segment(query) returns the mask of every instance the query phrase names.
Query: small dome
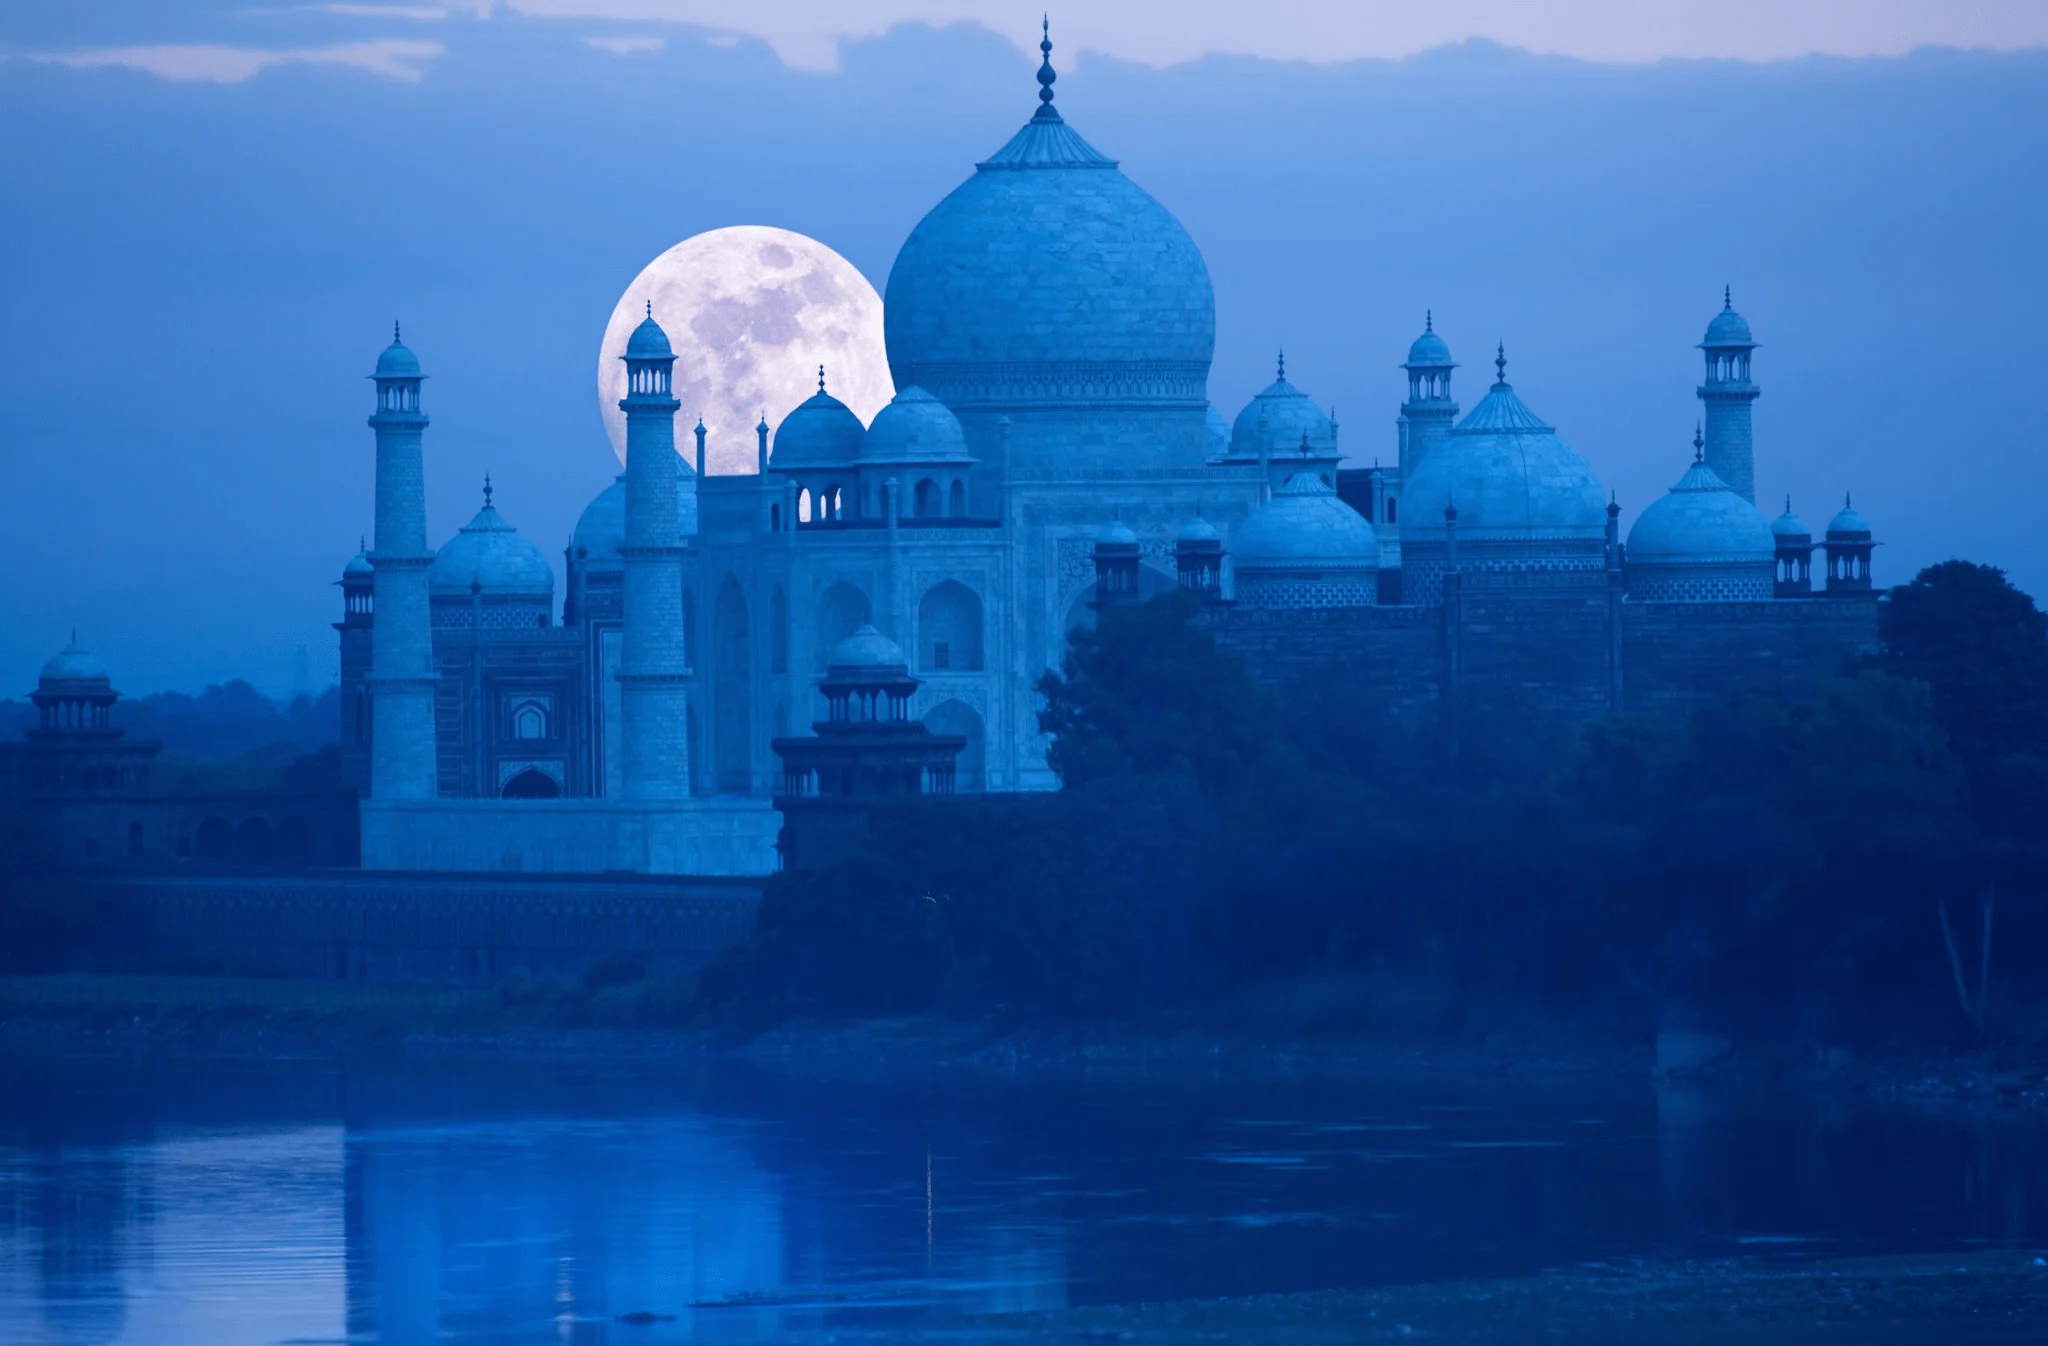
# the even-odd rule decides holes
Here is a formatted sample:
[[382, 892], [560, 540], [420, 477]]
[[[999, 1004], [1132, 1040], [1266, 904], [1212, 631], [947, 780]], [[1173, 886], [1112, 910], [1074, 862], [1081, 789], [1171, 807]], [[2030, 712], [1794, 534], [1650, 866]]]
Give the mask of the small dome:
[[71, 641], [42, 667], [39, 682], [45, 689], [54, 684], [87, 684], [110, 685], [110, 674], [105, 664], [78, 644], [74, 635]]
[[555, 581], [552, 568], [539, 548], [523, 537], [490, 504], [488, 485], [484, 507], [437, 553], [428, 571], [429, 592], [432, 597], [468, 597], [475, 583], [484, 594], [552, 599]]
[[1114, 519], [1100, 530], [1095, 540], [1095, 546], [1137, 547], [1138, 539], [1133, 530], [1119, 519]]
[[923, 389], [914, 386], [901, 390], [876, 416], [861, 442], [860, 457], [865, 461], [879, 463], [969, 460], [970, 456], [959, 420], [944, 404]]
[[1749, 323], [1732, 309], [1732, 293], [1724, 290], [1724, 308], [1710, 323], [1702, 343], [1703, 347], [1755, 347]]
[[866, 430], [855, 413], [824, 390], [821, 375], [819, 391], [786, 416], [773, 435], [770, 464], [779, 471], [852, 464], [860, 455]]
[[[1443, 534], [1445, 504], [1457, 507], [1459, 538], [1487, 541], [1525, 542], [1542, 541], [1598, 542], [1604, 539], [1606, 494], [1589, 465], [1518, 398], [1503, 376], [1439, 446], [1430, 452], [1402, 488], [1403, 535], [1437, 537]], [[1504, 355], [1496, 363], [1504, 370]]]
[[1729, 488], [1704, 462], [1695, 462], [1667, 494], [1647, 507], [1629, 532], [1627, 556], [1630, 566], [1657, 565], [1722, 566], [1771, 565], [1776, 550], [1771, 527], [1756, 508]]
[[[621, 552], [625, 528], [625, 473], [621, 473], [584, 508], [572, 534], [571, 550], [585, 553], [587, 564], [594, 569], [618, 569], [623, 563]], [[694, 536], [697, 530], [696, 499], [693, 483], [694, 471], [678, 462], [678, 509], [679, 529], [684, 537]]]
[[828, 669], [834, 675], [857, 672], [886, 672], [903, 673], [907, 671], [907, 659], [900, 646], [881, 633], [871, 624], [863, 624], [834, 647], [828, 661]]
[[1372, 525], [1345, 502], [1314, 472], [1299, 472], [1290, 477], [1264, 506], [1253, 513], [1239, 528], [1229, 547], [1237, 574], [1263, 570], [1377, 570], [1379, 549]]
[[394, 323], [394, 340], [379, 357], [373, 377], [381, 379], [392, 378], [421, 378], [421, 367], [415, 355], [399, 340], [398, 327]]
[[1298, 453], [1305, 439], [1311, 454], [1328, 457], [1336, 453], [1335, 431], [1328, 417], [1303, 393], [1285, 379], [1283, 359], [1277, 380], [1255, 396], [1237, 416], [1230, 435], [1229, 456], [1240, 458], [1257, 458], [1263, 449], [1274, 459], [1291, 452]]
[[1793, 512], [1789, 495], [1786, 499], [1784, 512], [1770, 524], [1773, 537], [1790, 541], [1811, 541], [1811, 531], [1801, 518]]
[[1231, 424], [1211, 402], [1205, 406], [1205, 456], [1211, 460], [1220, 459], [1229, 453]]
[[1198, 514], [1186, 523], [1179, 532], [1177, 541], [1181, 544], [1218, 542], [1220, 538], [1217, 529], [1205, 518]]
[[1872, 533], [1870, 526], [1854, 508], [1849, 497], [1845, 496], [1844, 507], [1827, 525], [1827, 538], [1831, 541], [1864, 541], [1871, 539]]
[[652, 317], [650, 300], [646, 318], [631, 332], [625, 351], [624, 358], [631, 359], [673, 358], [672, 346], [663, 328]]
[[1433, 331], [1433, 313], [1426, 316], [1426, 331], [1412, 343], [1404, 368], [1412, 370], [1419, 369], [1440, 369], [1455, 368], [1447, 343]]
[[343, 581], [348, 582], [369, 581], [374, 575], [374, 568], [367, 554], [366, 547], [362, 547], [355, 556], [348, 561], [342, 573]]

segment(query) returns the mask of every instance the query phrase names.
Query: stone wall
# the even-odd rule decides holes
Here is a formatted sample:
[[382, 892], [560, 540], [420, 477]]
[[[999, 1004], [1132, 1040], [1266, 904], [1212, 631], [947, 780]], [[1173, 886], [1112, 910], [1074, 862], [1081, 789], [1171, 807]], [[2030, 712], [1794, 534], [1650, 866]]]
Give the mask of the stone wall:
[[115, 881], [110, 887], [95, 956], [110, 966], [228, 974], [458, 984], [489, 984], [516, 970], [572, 976], [609, 958], [632, 955], [657, 972], [693, 969], [750, 934], [760, 897], [758, 884], [746, 880], [334, 873], [291, 875], [152, 876]]
[[1877, 594], [1719, 604], [1628, 604], [1623, 605], [1623, 706], [1632, 713], [1678, 715], [1712, 698], [1742, 689], [1798, 697], [1818, 678], [1835, 673], [1877, 645]]
[[658, 874], [674, 875], [763, 876], [778, 869], [775, 841], [782, 820], [768, 801], [724, 796], [705, 799], [632, 801], [599, 799], [362, 801], [361, 864], [367, 870], [460, 873]]

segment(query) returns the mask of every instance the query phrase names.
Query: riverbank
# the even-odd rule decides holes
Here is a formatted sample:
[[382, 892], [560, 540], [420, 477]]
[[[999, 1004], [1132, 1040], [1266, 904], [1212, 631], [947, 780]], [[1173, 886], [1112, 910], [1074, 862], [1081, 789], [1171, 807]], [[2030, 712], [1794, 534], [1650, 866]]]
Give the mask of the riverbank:
[[806, 1022], [742, 1038], [702, 1024], [686, 985], [632, 981], [576, 985], [521, 981], [486, 989], [289, 980], [166, 976], [63, 975], [0, 978], [0, 1050], [22, 1053], [156, 1052], [217, 1056], [285, 1056], [333, 1059], [395, 1051], [422, 1057], [522, 1056], [628, 1060], [728, 1060], [808, 1078], [918, 1076], [939, 1071], [1074, 1078], [1326, 1076], [1412, 1080], [1637, 1081], [1660, 1078], [1682, 1087], [1715, 1090], [1795, 1089], [1890, 1099], [2048, 1110], [2048, 1052], [2008, 1046], [1980, 1052], [1904, 1047], [1858, 1053], [1789, 1042], [1720, 1049], [1676, 1069], [1655, 1050], [1533, 1021], [1511, 1034], [1332, 1031], [1290, 1032], [1276, 1025], [1108, 1024], [1056, 1027], [929, 1016], [848, 1022]]
[[[2033, 1251], [2002, 1250], [1949, 1256], [1926, 1255], [1792, 1263], [1760, 1259], [1604, 1264], [1538, 1277], [1167, 1303], [1104, 1306], [980, 1319], [930, 1332], [930, 1338], [1051, 1343], [1116, 1341], [1158, 1346], [1231, 1341], [1297, 1346], [1386, 1341], [1447, 1343], [1455, 1346], [1553, 1340], [1584, 1346], [1911, 1346], [1986, 1346], [2041, 1341], [2048, 1318], [2048, 1259]], [[837, 1332], [838, 1341], [859, 1340], [858, 1333]]]

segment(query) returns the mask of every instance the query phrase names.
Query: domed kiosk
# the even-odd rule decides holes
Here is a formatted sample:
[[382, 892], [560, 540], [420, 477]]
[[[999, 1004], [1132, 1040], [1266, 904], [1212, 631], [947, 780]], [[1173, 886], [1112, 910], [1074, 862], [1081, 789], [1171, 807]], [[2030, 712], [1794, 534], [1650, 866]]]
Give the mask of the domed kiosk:
[[1600, 571], [1605, 563], [1605, 493], [1588, 464], [1520, 399], [1506, 380], [1504, 346], [1496, 355], [1497, 380], [1488, 393], [1404, 482], [1401, 533], [1404, 599], [1426, 605], [1440, 603], [1451, 533], [1445, 510], [1454, 505], [1459, 565], [1466, 572]]
[[[1214, 346], [1214, 296], [1208, 270], [1199, 250], [1175, 217], [1068, 126], [1054, 105], [1049, 35], [1041, 45], [1039, 108], [1028, 123], [917, 224], [896, 257], [884, 292], [885, 341], [895, 385], [926, 389], [961, 417], [974, 456], [1004, 472], [1009, 466], [1198, 466], [1205, 460], [1206, 382]], [[1005, 443], [995, 422], [1006, 413], [1015, 424]], [[1071, 413], [1088, 409], [1085, 431]]]
[[1626, 557], [1628, 592], [1632, 602], [1723, 602], [1764, 600], [1773, 596], [1776, 546], [1771, 527], [1755, 507], [1731, 490], [1702, 460], [1700, 440], [1696, 438], [1694, 462], [1667, 494], [1646, 508], [1630, 530]]
[[1378, 543], [1371, 525], [1312, 470], [1290, 476], [1270, 501], [1241, 524], [1229, 548], [1237, 603], [1248, 608], [1340, 608], [1374, 606], [1377, 592]]

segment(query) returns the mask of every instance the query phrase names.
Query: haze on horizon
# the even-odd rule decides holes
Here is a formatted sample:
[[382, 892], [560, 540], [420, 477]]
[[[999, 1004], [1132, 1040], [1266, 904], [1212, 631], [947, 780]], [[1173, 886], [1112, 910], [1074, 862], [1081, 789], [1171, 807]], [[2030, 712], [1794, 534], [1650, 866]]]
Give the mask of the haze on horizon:
[[[245, 677], [281, 693], [304, 647], [318, 685], [333, 672], [334, 578], [370, 521], [366, 373], [396, 314], [429, 370], [429, 514], [437, 540], [469, 518], [486, 469], [509, 519], [556, 557], [582, 505], [615, 472], [587, 385], [597, 334], [627, 279], [676, 240], [723, 223], [780, 224], [828, 242], [880, 285], [908, 228], [1030, 113], [1037, 15], [948, 0], [747, 6], [722, 0], [425, 0], [407, 4], [33, 6], [0, 18], [0, 119], [37, 132], [0, 142], [14, 246], [0, 256], [0, 403], [10, 410], [0, 525], [26, 574], [0, 639], [0, 697], [21, 694], [74, 624], [131, 694]], [[2048, 479], [2031, 439], [2048, 301], [2048, 52], [2048, 6], [1812, 3], [1787, 16], [1756, 0], [1703, 8], [1606, 0], [1534, 8], [1488, 0], [1418, 10], [1280, 2], [1260, 9], [1121, 1], [1053, 17], [1060, 105], [1086, 136], [1184, 220], [1208, 258], [1220, 301], [1212, 400], [1233, 416], [1286, 345], [1293, 379], [1340, 415], [1353, 459], [1391, 458], [1399, 357], [1431, 307], [1463, 364], [1458, 400], [1475, 403], [1503, 338], [1518, 391], [1590, 459], [1632, 516], [1680, 475], [1697, 414], [1695, 343], [1726, 282], [1759, 332], [1759, 501], [1772, 513], [1786, 490], [1817, 527], [1849, 488], [1882, 537], [1881, 583], [1953, 554], [2007, 566], [2025, 588], [2048, 591], [2048, 553], [2030, 507]]]

